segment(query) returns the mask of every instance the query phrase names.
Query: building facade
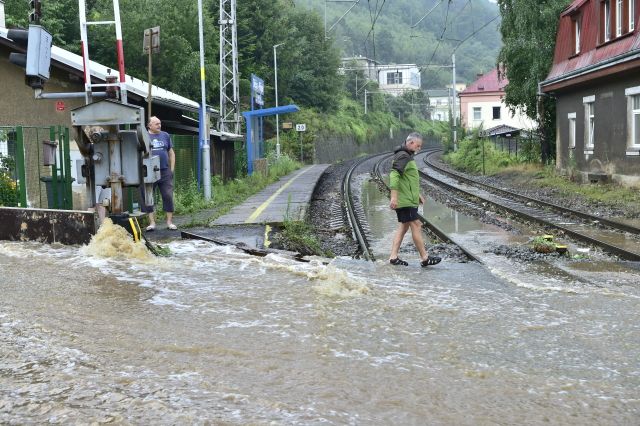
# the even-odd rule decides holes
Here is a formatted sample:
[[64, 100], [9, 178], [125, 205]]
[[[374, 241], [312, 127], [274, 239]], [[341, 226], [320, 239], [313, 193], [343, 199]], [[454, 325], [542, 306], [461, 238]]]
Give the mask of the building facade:
[[504, 89], [509, 81], [505, 78], [499, 78], [497, 68], [493, 70], [483, 75], [479, 75], [477, 80], [471, 84], [463, 91], [459, 93], [461, 124], [465, 129], [470, 130], [481, 128], [485, 130], [493, 127], [504, 125], [519, 129], [531, 129], [535, 127], [535, 122], [529, 118], [519, 109], [513, 115], [504, 102]]
[[437, 121], [448, 121], [451, 113], [451, 99], [452, 93], [450, 89], [434, 89], [426, 91], [429, 99], [429, 110], [431, 119]]
[[421, 76], [420, 69], [414, 64], [392, 64], [388, 65], [378, 65], [378, 82], [380, 90], [392, 95], [398, 96], [405, 92], [413, 90], [421, 90]]
[[640, 36], [637, 31], [639, 0], [574, 0], [561, 14], [558, 30], [553, 65], [545, 81], [541, 82], [541, 90], [556, 99], [556, 167], [562, 172], [579, 176], [583, 182], [610, 180], [627, 185], [640, 185]]

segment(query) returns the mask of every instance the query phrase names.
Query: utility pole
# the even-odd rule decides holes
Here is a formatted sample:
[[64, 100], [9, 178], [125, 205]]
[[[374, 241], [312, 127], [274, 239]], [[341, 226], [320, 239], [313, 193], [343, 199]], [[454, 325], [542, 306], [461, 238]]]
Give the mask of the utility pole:
[[210, 157], [209, 131], [208, 121], [206, 118], [206, 93], [205, 89], [206, 81], [204, 59], [204, 48], [203, 21], [202, 0], [198, 0], [199, 34], [200, 66], [201, 84], [201, 106], [199, 131], [200, 133], [200, 145], [202, 148], [202, 166], [204, 197], [207, 202], [211, 199], [211, 180]]
[[456, 77], [455, 56], [455, 52], [452, 56], [452, 71], [453, 77], [452, 96], [453, 94], [452, 101], [453, 129], [453, 144], [454, 152], [457, 151], [457, 122], [456, 99], [457, 95], [456, 90]]
[[[275, 105], [278, 109], [278, 94], [277, 71], [277, 48], [285, 43], [281, 43], [273, 46], [274, 56], [274, 63], [275, 85]], [[280, 156], [280, 150], [279, 127], [279, 115], [280, 114], [276, 113], [276, 155], [278, 159]]]
[[365, 88], [364, 95], [365, 93], [364, 100], [364, 113], [366, 116], [367, 112], [367, 94], [368, 92]]

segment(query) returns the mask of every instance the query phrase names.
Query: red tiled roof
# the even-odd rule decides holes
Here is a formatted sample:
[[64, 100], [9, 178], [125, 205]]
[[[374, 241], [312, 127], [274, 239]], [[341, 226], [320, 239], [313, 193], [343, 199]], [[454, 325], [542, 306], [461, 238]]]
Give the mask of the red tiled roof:
[[508, 84], [508, 80], [505, 75], [500, 81], [498, 78], [498, 70], [495, 68], [483, 75], [477, 80], [468, 86], [460, 95], [493, 92], [500, 92], [504, 91], [504, 87]]

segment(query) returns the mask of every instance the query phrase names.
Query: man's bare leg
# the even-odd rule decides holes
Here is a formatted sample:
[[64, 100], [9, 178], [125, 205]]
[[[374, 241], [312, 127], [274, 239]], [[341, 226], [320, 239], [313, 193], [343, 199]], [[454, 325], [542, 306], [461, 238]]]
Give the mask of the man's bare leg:
[[422, 262], [428, 258], [428, 254], [425, 248], [422, 233], [422, 225], [420, 220], [415, 220], [409, 223], [411, 230], [413, 241], [420, 255]]
[[394, 238], [392, 243], [392, 247], [390, 255], [390, 260], [398, 258], [398, 253], [403, 239], [406, 233], [409, 228], [409, 223], [399, 223], [395, 233]]

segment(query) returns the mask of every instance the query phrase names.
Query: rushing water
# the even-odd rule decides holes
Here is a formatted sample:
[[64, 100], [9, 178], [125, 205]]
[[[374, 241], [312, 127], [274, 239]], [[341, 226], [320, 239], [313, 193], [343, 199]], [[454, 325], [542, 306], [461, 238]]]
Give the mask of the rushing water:
[[[168, 244], [173, 256], [156, 259], [131, 242], [124, 244], [116, 228], [105, 227], [89, 248], [0, 242], [0, 423], [249, 424], [618, 424], [638, 424], [640, 405], [639, 323], [640, 293], [637, 286], [613, 282], [582, 283], [578, 291], [569, 283], [551, 285], [544, 277], [524, 287], [512, 279], [498, 278], [482, 265], [447, 262], [425, 271], [415, 265], [400, 269], [381, 261], [373, 263], [348, 259], [302, 263], [274, 255], [259, 259], [233, 249], [196, 241], [178, 241]], [[389, 227], [380, 229], [380, 240], [388, 242]]]

